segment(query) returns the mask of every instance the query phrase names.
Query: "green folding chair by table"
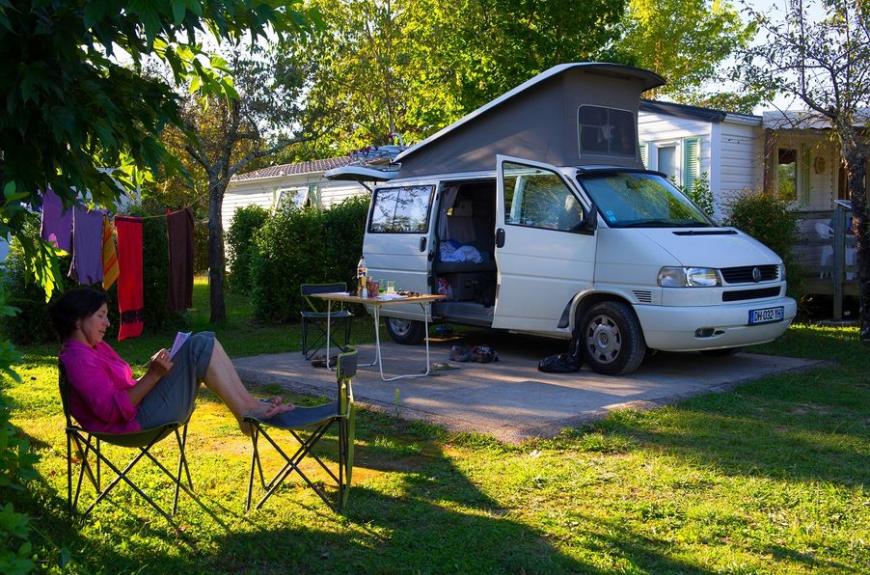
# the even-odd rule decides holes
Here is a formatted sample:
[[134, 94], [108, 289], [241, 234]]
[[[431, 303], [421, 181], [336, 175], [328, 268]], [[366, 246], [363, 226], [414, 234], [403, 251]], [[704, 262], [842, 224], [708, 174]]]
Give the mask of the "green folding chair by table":
[[[340, 282], [323, 284], [301, 284], [300, 289], [301, 294], [308, 308], [301, 311], [302, 345], [302, 352], [306, 360], [310, 360], [326, 343], [327, 333], [329, 333], [330, 345], [347, 352], [349, 344], [353, 314], [348, 310], [341, 307], [331, 310], [331, 314], [326, 312], [326, 302], [312, 297], [315, 294], [324, 293], [347, 292], [346, 283]], [[334, 328], [344, 322], [344, 344], [339, 344], [335, 337], [338, 331]], [[327, 321], [330, 321], [332, 325], [327, 330]], [[317, 331], [309, 333], [312, 328]], [[310, 335], [314, 342], [309, 341]]]
[[[122, 480], [147, 501], [154, 509], [175, 526], [172, 516], [177, 512], [179, 490], [183, 490], [196, 501], [196, 497], [192, 491], [193, 486], [185, 454], [188, 421], [168, 423], [159, 427], [128, 433], [112, 433], [87, 431], [74, 422], [69, 410], [70, 385], [62, 362], [58, 362], [60, 392], [66, 423], [67, 457], [67, 488], [68, 510], [72, 515], [77, 509], [83, 481], [86, 476], [94, 488], [96, 497], [82, 514], [85, 518], [101, 500], [106, 498], [117, 484]], [[149, 460], [161, 470], [175, 485], [171, 515], [129, 477], [131, 470], [143, 459]], [[166, 437], [173, 434], [176, 439], [179, 451], [177, 470], [173, 473], [151, 453], [152, 447]], [[111, 461], [104, 451], [102, 443], [139, 450], [137, 454], [122, 468]], [[115, 476], [103, 489], [101, 476], [103, 463], [114, 472]], [[80, 461], [76, 484], [73, 490], [73, 445]]]
[[[250, 511], [253, 492], [255, 470], [259, 472], [260, 483], [265, 492], [256, 505], [258, 510], [291, 474], [296, 473], [331, 508], [336, 511], [342, 509], [347, 503], [351, 481], [354, 454], [355, 412], [352, 384], [357, 369], [358, 351], [352, 350], [339, 355], [337, 363], [337, 397], [335, 401], [312, 407], [298, 406], [294, 409], [267, 420], [249, 417], [244, 420], [252, 425], [253, 452], [245, 510]], [[318, 454], [312, 450], [334, 424], [337, 428], [338, 442], [337, 473], [331, 469]], [[309, 455], [334, 482], [337, 488], [336, 502], [332, 502], [323, 488], [314, 481], [301, 469], [300, 464]], [[267, 483], [265, 478], [260, 456], [259, 439], [261, 434], [284, 460], [284, 464]], [[287, 455], [289, 449], [285, 451], [272, 436], [277, 431], [287, 431], [298, 445], [292, 455]]]

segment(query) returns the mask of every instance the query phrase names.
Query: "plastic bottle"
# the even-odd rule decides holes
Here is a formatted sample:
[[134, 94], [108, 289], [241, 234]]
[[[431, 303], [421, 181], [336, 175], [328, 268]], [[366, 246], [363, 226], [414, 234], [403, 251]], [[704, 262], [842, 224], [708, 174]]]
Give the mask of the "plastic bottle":
[[358, 292], [359, 296], [364, 298], [368, 297], [367, 282], [367, 268], [364, 257], [362, 255], [359, 261], [357, 269]]

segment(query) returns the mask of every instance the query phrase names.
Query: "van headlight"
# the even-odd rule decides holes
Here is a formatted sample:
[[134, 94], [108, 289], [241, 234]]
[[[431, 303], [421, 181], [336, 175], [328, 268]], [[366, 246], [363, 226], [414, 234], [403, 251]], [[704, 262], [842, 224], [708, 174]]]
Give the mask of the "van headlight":
[[713, 287], [721, 285], [721, 280], [717, 269], [713, 268], [691, 267], [683, 267], [667, 266], [661, 268], [658, 274], [658, 284], [662, 287]]
[[786, 280], [786, 269], [784, 263], [780, 263], [778, 266], [778, 274], [779, 272], [778, 278], [781, 282]]

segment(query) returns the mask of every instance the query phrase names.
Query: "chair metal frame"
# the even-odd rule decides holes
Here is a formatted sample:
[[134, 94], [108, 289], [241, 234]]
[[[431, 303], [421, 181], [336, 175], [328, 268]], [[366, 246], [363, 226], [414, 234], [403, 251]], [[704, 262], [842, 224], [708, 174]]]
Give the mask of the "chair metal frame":
[[[88, 478], [95, 490], [96, 498], [80, 516], [87, 517], [98, 503], [107, 497], [117, 484], [124, 481], [170, 523], [175, 526], [172, 516], [176, 513], [180, 489], [184, 491], [197, 502], [185, 452], [188, 421], [168, 423], [158, 427], [135, 432], [121, 433], [95, 432], [86, 430], [75, 422], [69, 410], [69, 399], [70, 385], [62, 362], [58, 362], [59, 377], [58, 382], [66, 423], [65, 429], [67, 448], [67, 495], [68, 511], [72, 516], [77, 510], [84, 477]], [[171, 515], [129, 478], [128, 473], [144, 458], [150, 459], [175, 485]], [[176, 474], [171, 471], [150, 452], [151, 448], [170, 434], [174, 433], [179, 451], [179, 457]], [[103, 453], [102, 443], [128, 448], [137, 448], [140, 452], [121, 469]], [[116, 475], [106, 487], [102, 487], [102, 463], [110, 468]], [[80, 460], [80, 467], [74, 490], [73, 485], [73, 445]], [[183, 484], [186, 477], [187, 485]]]
[[[278, 489], [284, 481], [295, 472], [333, 511], [341, 511], [347, 503], [353, 464], [354, 406], [352, 379], [357, 371], [358, 351], [352, 350], [338, 355], [337, 370], [337, 397], [335, 401], [312, 407], [297, 407], [292, 411], [270, 420], [262, 420], [252, 417], [244, 418], [252, 427], [252, 441], [253, 449], [245, 508], [245, 512], [250, 511], [253, 493], [255, 471], [258, 472], [261, 487], [265, 492], [255, 507], [259, 509]], [[334, 471], [312, 450], [334, 424], [338, 425], [338, 471]], [[331, 501], [325, 490], [309, 477], [300, 467], [303, 460], [310, 455], [334, 482], [338, 491], [335, 503]], [[267, 482], [262, 466], [259, 439], [261, 434], [284, 461], [282, 467]], [[268, 427], [287, 431], [299, 445], [291, 456], [281, 447], [266, 429]]]
[[[345, 282], [321, 283], [320, 284], [304, 283], [300, 285], [300, 292], [309, 309], [300, 311], [301, 321], [302, 352], [306, 360], [311, 360], [318, 351], [323, 348], [328, 337], [334, 345], [343, 352], [349, 350], [349, 346], [353, 314], [348, 310], [342, 309], [329, 313], [321, 311], [322, 303], [309, 296], [320, 293], [345, 292], [347, 288]], [[341, 321], [345, 321], [344, 338], [344, 345], [340, 344], [333, 336], [338, 331], [331, 328]], [[317, 338], [314, 344], [309, 344], [309, 322], [318, 328]], [[325, 325], [330, 322], [329, 330]]]

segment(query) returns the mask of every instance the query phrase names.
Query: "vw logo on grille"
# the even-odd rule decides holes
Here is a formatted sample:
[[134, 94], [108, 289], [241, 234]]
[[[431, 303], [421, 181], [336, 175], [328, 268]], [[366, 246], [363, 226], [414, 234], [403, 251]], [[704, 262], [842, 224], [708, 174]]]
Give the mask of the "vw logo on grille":
[[762, 274], [760, 269], [758, 267], [754, 267], [752, 271], [752, 277], [755, 282], [760, 282], [762, 278]]

